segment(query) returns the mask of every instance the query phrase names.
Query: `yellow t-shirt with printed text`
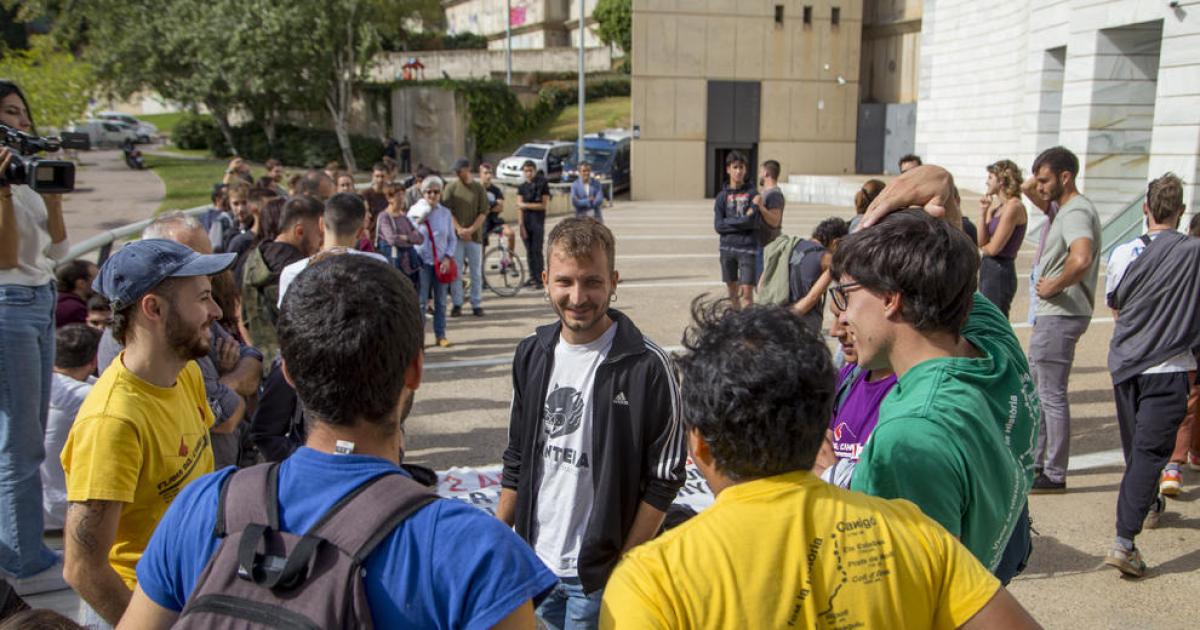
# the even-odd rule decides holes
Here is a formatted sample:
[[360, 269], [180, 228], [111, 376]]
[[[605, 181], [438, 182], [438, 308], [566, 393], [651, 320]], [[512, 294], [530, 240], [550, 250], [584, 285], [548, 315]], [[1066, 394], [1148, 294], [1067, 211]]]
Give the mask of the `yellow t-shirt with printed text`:
[[207, 401], [201, 371], [194, 361], [187, 364], [172, 387], [164, 388], [147, 383], [124, 367], [122, 352], [102, 374], [81, 406], [60, 457], [67, 478], [67, 501], [105, 500], [123, 503], [116, 536], [108, 557], [110, 564], [131, 590], [136, 584], [135, 568], [153, 532], [172, 500], [191, 481], [214, 470], [214, 465], [208, 430], [214, 419]]
[[712, 506], [673, 530], [631, 551], [616, 568], [605, 589], [600, 619], [602, 628], [638, 629], [715, 628], [958, 628], [973, 616], [999, 591], [1000, 583], [949, 533], [908, 501], [879, 499], [831, 486], [807, 472], [796, 472], [734, 485], [720, 493]]

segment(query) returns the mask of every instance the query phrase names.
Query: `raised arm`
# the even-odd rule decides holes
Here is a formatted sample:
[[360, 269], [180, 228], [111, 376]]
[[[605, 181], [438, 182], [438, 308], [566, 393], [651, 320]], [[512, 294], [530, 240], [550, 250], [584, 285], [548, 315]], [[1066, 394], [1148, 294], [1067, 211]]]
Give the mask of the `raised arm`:
[[1022, 183], [1021, 192], [1031, 203], [1044, 212], [1048, 212], [1050, 207], [1050, 202], [1037, 193], [1037, 182], [1035, 176], [1031, 176]]
[[892, 212], [915, 206], [924, 208], [931, 215], [945, 220], [951, 225], [961, 229], [962, 219], [959, 195], [954, 183], [952, 175], [942, 167], [934, 165], [923, 165], [909, 170], [888, 184], [870, 204], [860, 223], [860, 229], [865, 229], [873, 225]]

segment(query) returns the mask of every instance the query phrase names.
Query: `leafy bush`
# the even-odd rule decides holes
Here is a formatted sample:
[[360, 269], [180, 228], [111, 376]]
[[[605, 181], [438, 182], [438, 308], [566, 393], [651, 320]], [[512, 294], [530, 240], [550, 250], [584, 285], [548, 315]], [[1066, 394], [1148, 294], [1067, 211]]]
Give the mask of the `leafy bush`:
[[454, 35], [447, 35], [442, 38], [442, 44], [445, 49], [487, 49], [488, 45], [488, 40], [486, 36], [471, 32], [465, 32]]
[[[270, 158], [275, 158], [290, 166], [319, 167], [330, 161], [341, 161], [342, 156], [335, 133], [331, 130], [307, 128], [286, 124], [278, 125], [276, 129], [276, 142], [274, 148], [268, 143], [266, 135], [261, 126], [255, 123], [247, 123], [233, 128], [234, 141], [241, 156], [253, 161], [262, 162]], [[351, 147], [358, 165], [373, 164], [382, 160], [384, 147], [376, 138], [351, 135]], [[206, 147], [216, 156], [229, 156], [231, 152], [219, 133], [213, 138], [214, 142]]]
[[211, 149], [215, 146], [224, 144], [220, 131], [214, 119], [210, 116], [193, 114], [189, 113], [183, 116], [176, 125], [171, 135], [172, 142], [179, 148], [192, 150], [197, 149]]

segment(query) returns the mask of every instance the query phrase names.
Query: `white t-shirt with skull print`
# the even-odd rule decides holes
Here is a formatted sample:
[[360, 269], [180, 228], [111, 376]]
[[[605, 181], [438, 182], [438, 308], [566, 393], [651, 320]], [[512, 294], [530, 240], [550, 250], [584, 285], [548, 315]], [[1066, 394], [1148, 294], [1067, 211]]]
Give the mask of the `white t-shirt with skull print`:
[[593, 388], [596, 371], [611, 349], [617, 326], [615, 322], [598, 338], [589, 344], [571, 345], [560, 338], [555, 350], [554, 364], [544, 405], [542, 428], [544, 434], [542, 458], [543, 467], [536, 505], [536, 535], [534, 549], [541, 560], [559, 577], [578, 577], [577, 561], [594, 497], [592, 477], [592, 430]]

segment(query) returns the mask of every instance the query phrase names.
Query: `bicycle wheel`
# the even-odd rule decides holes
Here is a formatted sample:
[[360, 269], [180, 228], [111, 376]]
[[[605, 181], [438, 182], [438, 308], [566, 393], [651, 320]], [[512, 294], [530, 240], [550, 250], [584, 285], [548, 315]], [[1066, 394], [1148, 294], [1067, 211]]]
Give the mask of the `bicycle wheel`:
[[524, 266], [520, 258], [515, 253], [503, 251], [500, 247], [492, 247], [485, 252], [483, 259], [483, 281], [485, 286], [498, 296], [505, 297], [511, 297], [517, 295], [526, 279], [526, 274]]

